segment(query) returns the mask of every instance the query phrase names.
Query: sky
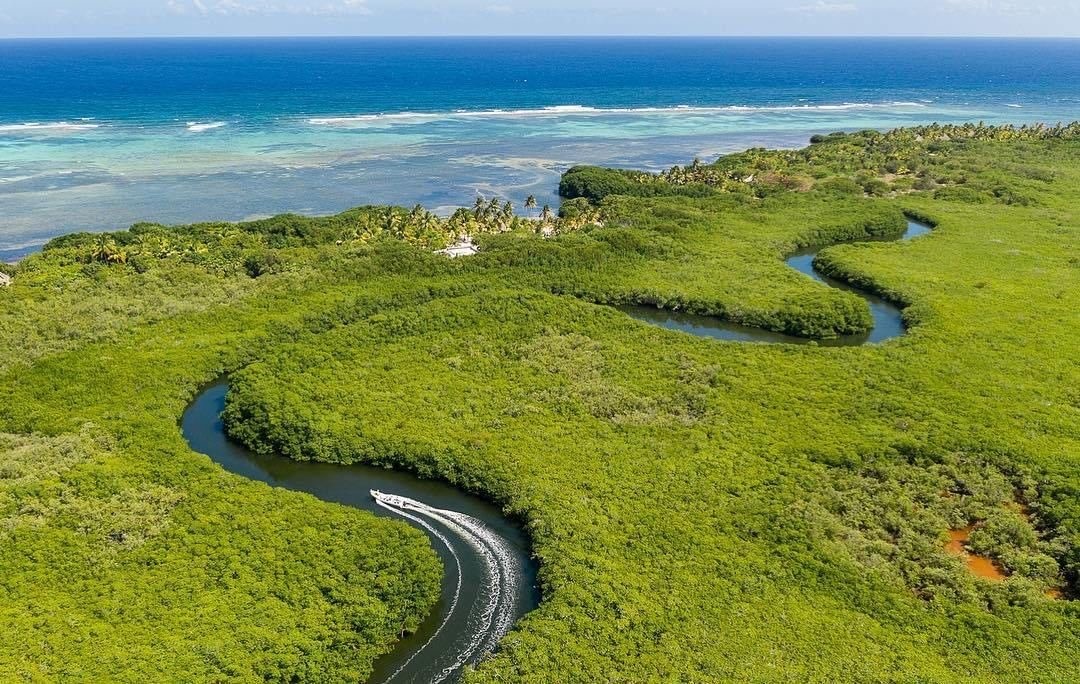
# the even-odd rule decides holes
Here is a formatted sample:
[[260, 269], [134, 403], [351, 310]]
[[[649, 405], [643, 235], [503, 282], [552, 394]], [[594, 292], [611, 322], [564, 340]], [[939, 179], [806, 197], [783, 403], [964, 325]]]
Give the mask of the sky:
[[935, 35], [958, 36], [1080, 36], [1080, 0], [674, 0], [666, 3], [658, 0], [0, 0], [0, 37], [115, 36], [442, 35]]

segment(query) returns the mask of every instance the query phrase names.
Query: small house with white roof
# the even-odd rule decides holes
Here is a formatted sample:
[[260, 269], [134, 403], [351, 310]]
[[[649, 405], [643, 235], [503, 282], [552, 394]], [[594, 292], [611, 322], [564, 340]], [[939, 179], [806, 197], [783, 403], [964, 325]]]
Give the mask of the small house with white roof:
[[452, 258], [474, 255], [478, 253], [478, 249], [472, 242], [471, 237], [467, 236], [456, 243], [435, 253], [442, 254]]

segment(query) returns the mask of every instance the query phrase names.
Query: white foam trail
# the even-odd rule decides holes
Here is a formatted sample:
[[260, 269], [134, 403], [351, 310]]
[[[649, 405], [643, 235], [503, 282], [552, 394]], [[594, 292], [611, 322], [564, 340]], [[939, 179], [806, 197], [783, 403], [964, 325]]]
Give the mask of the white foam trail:
[[94, 129], [99, 128], [99, 124], [85, 123], [72, 123], [64, 121], [43, 123], [37, 122], [31, 122], [15, 124], [0, 125], [0, 133], [37, 132], [69, 132]]
[[190, 132], [202, 132], [219, 128], [226, 126], [226, 122], [217, 121], [215, 122], [210, 122], [206, 123], [198, 122], [187, 122], [187, 130]]
[[443, 622], [429, 640], [385, 681], [390, 682], [407, 667], [410, 662], [432, 642], [448, 623], [457, 605], [461, 584], [461, 571], [460, 558], [448, 539], [420, 516], [438, 523], [466, 542], [484, 560], [485, 574], [481, 588], [481, 602], [470, 608], [470, 616], [477, 624], [471, 626], [467, 641], [455, 656], [453, 662], [441, 669], [431, 680], [431, 684], [442, 682], [464, 665], [492, 651], [500, 639], [511, 629], [514, 618], [514, 604], [517, 593], [517, 579], [520, 572], [515, 555], [507, 542], [480, 520], [462, 513], [431, 507], [413, 499], [375, 494], [378, 504], [421, 525], [444, 543], [454, 557], [458, 570], [458, 583], [451, 606]]
[[455, 611], [458, 604], [463, 580], [463, 575], [459, 556], [450, 541], [444, 535], [431, 525], [422, 519], [392, 506], [377, 498], [377, 504], [401, 516], [411, 520], [428, 531], [445, 545], [454, 559], [456, 566], [457, 581], [451, 602], [443, 621], [427, 641], [419, 648], [396, 670], [385, 680], [384, 684], [391, 682], [422, 652], [428, 647], [443, 630], [449, 622]]
[[633, 115], [648, 114], [699, 114], [722, 113], [785, 112], [822, 112], [885, 108], [890, 109], [925, 108], [928, 104], [917, 102], [892, 102], [888, 103], [849, 103], [822, 105], [740, 106], [711, 107], [683, 105], [668, 107], [602, 108], [577, 105], [567, 105], [528, 109], [504, 110], [500, 109], [480, 110], [461, 110], [442, 112], [404, 112], [332, 117], [309, 118], [307, 122], [312, 125], [333, 126], [344, 126], [379, 122], [420, 123], [442, 120], [477, 118], [485, 119], [578, 116], [599, 116], [617, 114]]

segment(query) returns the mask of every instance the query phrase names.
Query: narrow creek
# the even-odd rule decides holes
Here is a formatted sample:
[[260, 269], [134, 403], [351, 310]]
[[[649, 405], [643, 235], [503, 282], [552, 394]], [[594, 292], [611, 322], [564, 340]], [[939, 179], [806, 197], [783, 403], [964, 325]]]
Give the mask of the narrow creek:
[[[229, 383], [224, 378], [204, 389], [187, 408], [181, 420], [182, 433], [193, 450], [204, 454], [229, 472], [290, 490], [309, 493], [325, 501], [343, 504], [379, 515], [404, 520], [428, 533], [445, 569], [440, 601], [416, 632], [399, 640], [391, 652], [377, 660], [370, 684], [435, 684], [458, 681], [464, 669], [487, 656], [518, 619], [539, 605], [538, 568], [531, 555], [526, 535], [494, 506], [438, 481], [424, 480], [405, 473], [362, 465], [342, 465], [297, 461], [277, 456], [260, 456], [227, 438], [221, 418]], [[719, 319], [637, 306], [620, 308], [632, 317], [663, 327], [719, 339], [771, 343], [809, 344], [807, 339], [731, 324]], [[816, 273], [812, 262], [822, 247], [813, 247], [790, 255], [785, 263], [821, 283], [858, 294], [868, 302], [875, 322], [868, 333], [817, 342], [825, 346], [846, 346], [880, 342], [904, 333], [901, 310], [890, 302]], [[930, 226], [910, 220], [900, 240], [907, 240], [930, 231]], [[376, 501], [372, 489], [391, 495]]]
[[[821, 346], [854, 346], [877, 343], [903, 335], [905, 329], [900, 308], [887, 300], [821, 274], [813, 266], [814, 259], [821, 250], [832, 244], [806, 248], [789, 255], [784, 263], [822, 284], [861, 296], [869, 305], [873, 320], [872, 328], [867, 333], [815, 340], [731, 323], [717, 317], [676, 312], [645, 306], [632, 305], [618, 307], [621, 311], [640, 321], [699, 336], [725, 340], [764, 343], [809, 344], [813, 342]], [[906, 241], [930, 232], [931, 226], [909, 219], [904, 233], [899, 236], [865, 239], [857, 242], [879, 242]]]

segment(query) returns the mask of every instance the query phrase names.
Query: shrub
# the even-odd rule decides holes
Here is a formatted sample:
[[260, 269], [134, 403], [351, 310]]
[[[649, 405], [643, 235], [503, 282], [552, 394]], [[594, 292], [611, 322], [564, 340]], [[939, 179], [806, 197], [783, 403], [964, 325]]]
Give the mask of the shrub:
[[849, 196], [863, 194], [863, 188], [852, 179], [840, 176], [836, 176], [828, 179], [814, 186], [822, 191], [833, 194]]
[[985, 194], [973, 188], [952, 186], [938, 189], [934, 194], [934, 199], [944, 201], [954, 201], [975, 204], [984, 204], [989, 202], [990, 198]]
[[862, 187], [866, 194], [874, 196], [886, 196], [891, 190], [891, 186], [886, 182], [880, 179], [874, 178], [864, 182]]
[[560, 196], [568, 199], [583, 198], [598, 201], [610, 195], [623, 194], [637, 194], [636, 184], [625, 171], [591, 166], [576, 166], [567, 171], [560, 180], [559, 191]]
[[931, 176], [920, 176], [914, 185], [914, 189], [924, 191], [932, 190], [936, 188], [937, 184]]
[[278, 273], [283, 270], [284, 264], [283, 260], [276, 251], [268, 250], [264, 250], [259, 252], [250, 254], [244, 259], [244, 266], [245, 270], [250, 277], [256, 278], [266, 274]]
[[137, 273], [142, 274], [146, 272], [151, 268], [152, 260], [144, 255], [137, 255], [128, 259], [128, 265]]
[[590, 214], [595, 211], [588, 199], [581, 197], [565, 201], [559, 209], [559, 217], [571, 221]]

